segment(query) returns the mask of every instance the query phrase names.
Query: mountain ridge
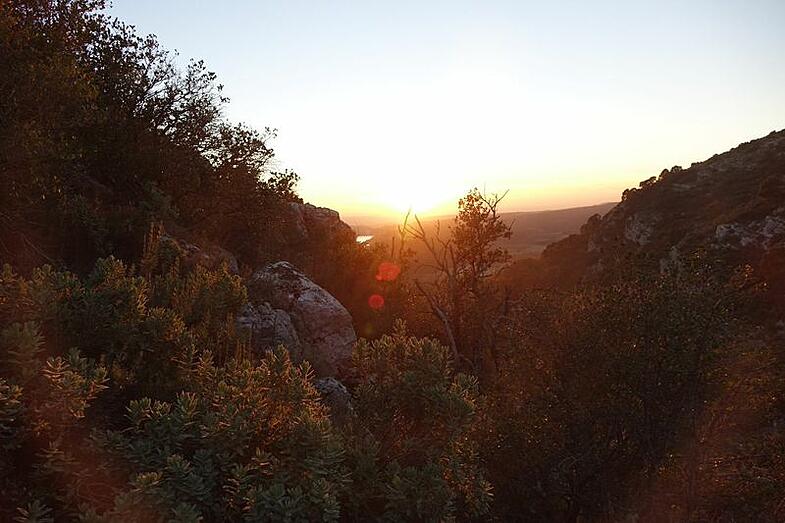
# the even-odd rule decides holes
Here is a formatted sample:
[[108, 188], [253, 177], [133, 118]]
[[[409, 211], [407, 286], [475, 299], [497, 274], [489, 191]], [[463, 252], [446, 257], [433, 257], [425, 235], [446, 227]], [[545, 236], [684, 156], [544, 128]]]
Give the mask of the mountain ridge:
[[774, 294], [783, 290], [785, 276], [780, 268], [785, 260], [785, 130], [780, 130], [684, 168], [675, 166], [641, 182], [639, 187], [624, 191], [622, 201], [602, 216], [592, 216], [581, 227], [579, 232], [549, 245], [543, 251], [538, 268], [517, 266], [512, 272], [537, 274], [528, 285], [571, 287], [584, 282], [600, 280], [609, 274], [621, 270], [633, 259], [654, 271], [663, 271], [669, 266], [683, 264], [686, 258], [699, 251], [710, 260], [729, 268], [749, 265]]

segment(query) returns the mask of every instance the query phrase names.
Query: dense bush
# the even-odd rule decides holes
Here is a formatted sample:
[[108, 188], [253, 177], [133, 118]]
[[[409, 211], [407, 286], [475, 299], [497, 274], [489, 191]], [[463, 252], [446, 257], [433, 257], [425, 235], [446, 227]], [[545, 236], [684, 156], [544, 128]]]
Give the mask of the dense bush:
[[722, 287], [705, 280], [664, 276], [646, 280], [625, 280], [611, 286], [584, 290], [571, 294], [531, 293], [518, 304], [516, 313], [509, 323], [508, 342], [496, 389], [489, 395], [492, 401], [489, 415], [493, 418], [486, 454], [501, 513], [527, 515], [530, 520], [621, 517], [643, 510], [636, 505], [664, 467], [674, 460], [676, 450], [691, 438], [706, 401], [716, 393], [718, 357], [728, 345], [731, 297]]
[[477, 422], [481, 400], [476, 379], [470, 376], [453, 373], [449, 350], [434, 340], [413, 338], [406, 335], [403, 324], [399, 323], [392, 334], [371, 342], [359, 341], [353, 360], [361, 380], [356, 388], [356, 417], [351, 428], [352, 442], [349, 453], [353, 474], [354, 487], [350, 500], [352, 513], [360, 519], [369, 514], [381, 514], [387, 519], [443, 521], [457, 516], [478, 517], [488, 512], [490, 500], [490, 486], [484, 477], [477, 446]]
[[14, 506], [24, 511], [42, 516], [50, 513], [52, 503], [70, 503], [70, 493], [52, 487], [52, 481], [58, 479], [71, 482], [72, 489], [78, 490], [84, 486], [78, 472], [74, 470], [72, 459], [63, 449], [83, 438], [87, 425], [85, 415], [89, 406], [106, 387], [107, 375], [105, 368], [74, 350], [63, 356], [46, 356], [43, 337], [36, 322], [10, 323], [2, 329], [0, 360], [0, 429], [3, 451], [0, 461], [0, 489], [4, 493], [0, 517], [10, 519]]
[[210, 521], [291, 521], [336, 520], [340, 513], [339, 498], [346, 484], [342, 447], [311, 384], [307, 365], [295, 367], [284, 350], [269, 353], [257, 366], [245, 361], [234, 361], [223, 367], [216, 366], [207, 358], [200, 360], [189, 372], [188, 389], [179, 393], [173, 402], [154, 401], [148, 398], [132, 401], [128, 408], [129, 427], [120, 431], [110, 431], [96, 437], [97, 443], [131, 470], [127, 486], [116, 493], [113, 506], [100, 519], [108, 521], [195, 521], [201, 518]]
[[417, 519], [438, 520], [488, 512], [490, 497], [478, 455], [476, 422], [480, 400], [475, 379], [453, 373], [448, 351], [435, 341], [408, 337], [402, 332], [357, 346], [354, 414], [342, 426], [334, 426], [314, 389], [308, 364], [293, 366], [285, 349], [256, 356], [233, 330], [234, 315], [245, 299], [245, 286], [223, 268], [212, 270], [199, 266], [186, 270], [177, 256], [147, 265], [147, 278], [114, 258], [100, 259], [85, 280], [44, 266], [26, 280], [5, 266], [0, 283], [0, 317], [2, 324], [0, 363], [0, 442], [4, 448], [0, 486], [5, 495], [0, 516], [73, 518], [78, 516], [90, 521], [335, 520], [341, 518]]
[[226, 101], [215, 76], [200, 62], [192, 62], [182, 73], [153, 37], [140, 37], [129, 27], [104, 15], [102, 0], [11, 0], [0, 9], [0, 195], [0, 259], [25, 270], [43, 262], [65, 262], [78, 271], [89, 270], [95, 257], [113, 254], [124, 259], [137, 259], [150, 220], [176, 220], [207, 238], [230, 249], [250, 265], [268, 259], [279, 249], [282, 235], [281, 210], [287, 201], [298, 199], [292, 189], [298, 177], [292, 172], [276, 173], [269, 170], [271, 129], [262, 133], [226, 121], [221, 114]]

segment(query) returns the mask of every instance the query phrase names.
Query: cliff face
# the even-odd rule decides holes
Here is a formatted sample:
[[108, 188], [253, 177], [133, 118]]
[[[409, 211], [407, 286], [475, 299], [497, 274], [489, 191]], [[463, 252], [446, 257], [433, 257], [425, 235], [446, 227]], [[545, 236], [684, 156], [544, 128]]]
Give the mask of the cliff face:
[[638, 188], [625, 191], [621, 202], [603, 216], [595, 215], [581, 228], [581, 232], [548, 246], [542, 256], [543, 269], [552, 283], [561, 286], [570, 286], [580, 282], [595, 281], [615, 272], [624, 270], [634, 261], [636, 266], [657, 270], [679, 265], [698, 251], [711, 260], [730, 267], [749, 264], [775, 293], [784, 290], [785, 266], [785, 130], [747, 143], [684, 169], [677, 166], [641, 183]]

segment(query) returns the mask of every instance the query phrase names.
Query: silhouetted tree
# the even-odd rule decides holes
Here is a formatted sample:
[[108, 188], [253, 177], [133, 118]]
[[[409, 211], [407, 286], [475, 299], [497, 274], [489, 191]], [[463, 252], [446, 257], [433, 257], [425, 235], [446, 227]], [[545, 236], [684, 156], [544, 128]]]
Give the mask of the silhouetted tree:
[[504, 313], [505, 297], [492, 279], [510, 259], [509, 254], [497, 244], [499, 240], [511, 237], [511, 227], [502, 221], [497, 209], [505, 195], [485, 195], [475, 188], [459, 201], [457, 215], [448, 237], [443, 238], [438, 224], [435, 234], [430, 235], [416, 216], [413, 223], [405, 223], [402, 230], [408, 237], [423, 244], [431, 256], [437, 274], [432, 282], [415, 281], [416, 286], [427, 301], [431, 311], [442, 325], [456, 360], [488, 379], [493, 379], [495, 372], [495, 348], [498, 322]]

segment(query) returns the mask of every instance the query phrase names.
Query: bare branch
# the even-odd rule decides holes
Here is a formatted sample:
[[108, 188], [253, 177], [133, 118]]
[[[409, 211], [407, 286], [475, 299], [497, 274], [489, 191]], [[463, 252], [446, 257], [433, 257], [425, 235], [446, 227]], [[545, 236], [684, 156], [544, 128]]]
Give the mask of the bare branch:
[[444, 312], [436, 303], [432, 297], [422, 286], [418, 280], [415, 280], [415, 284], [419, 290], [427, 300], [432, 312], [439, 318], [443, 325], [448, 338], [451, 350], [456, 363], [460, 361], [461, 357], [458, 351], [454, 335], [448, 319]]

